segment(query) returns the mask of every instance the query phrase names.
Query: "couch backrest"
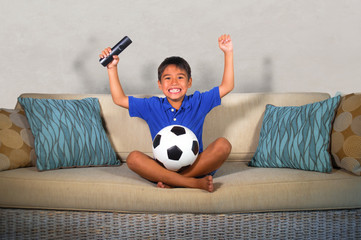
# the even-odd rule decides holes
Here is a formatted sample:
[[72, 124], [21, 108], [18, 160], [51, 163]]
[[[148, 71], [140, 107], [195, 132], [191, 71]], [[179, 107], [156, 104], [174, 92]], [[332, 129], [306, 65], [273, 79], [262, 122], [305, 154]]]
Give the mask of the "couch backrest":
[[[208, 115], [204, 125], [203, 136], [204, 148], [217, 138], [222, 136], [227, 138], [232, 144], [232, 152], [228, 161], [249, 161], [255, 152], [258, 144], [258, 140], [264, 112], [266, 104], [272, 104], [278, 106], [297, 106], [319, 101], [329, 98], [329, 94], [325, 93], [231, 93], [222, 99], [222, 105], [212, 110]], [[56, 99], [80, 99], [88, 97], [95, 97], [99, 99], [103, 120], [111, 142], [116, 152], [124, 161], [129, 153], [134, 150], [140, 150], [152, 156], [151, 145], [152, 141], [147, 124], [142, 119], [129, 117], [128, 110], [121, 108], [114, 104], [110, 94], [22, 94], [21, 97], [45, 98]], [[20, 104], [17, 104], [16, 108], [21, 108]]]

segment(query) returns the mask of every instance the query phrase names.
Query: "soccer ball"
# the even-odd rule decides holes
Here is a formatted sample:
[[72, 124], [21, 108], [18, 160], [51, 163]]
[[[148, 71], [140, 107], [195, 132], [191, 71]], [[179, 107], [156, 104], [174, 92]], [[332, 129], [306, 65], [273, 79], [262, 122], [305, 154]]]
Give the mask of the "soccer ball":
[[155, 159], [162, 165], [169, 170], [176, 171], [182, 168], [187, 167], [193, 164], [196, 159], [198, 155], [199, 149], [199, 144], [196, 135], [189, 129], [183, 126], [177, 125], [172, 125], [164, 128], [158, 132], [154, 139], [152, 148]]

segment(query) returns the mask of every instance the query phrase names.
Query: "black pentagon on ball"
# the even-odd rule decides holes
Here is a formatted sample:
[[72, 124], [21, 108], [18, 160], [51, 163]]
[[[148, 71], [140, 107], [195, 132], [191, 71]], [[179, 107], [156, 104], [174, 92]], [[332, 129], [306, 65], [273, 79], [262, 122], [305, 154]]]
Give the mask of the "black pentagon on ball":
[[172, 131], [175, 135], [179, 136], [182, 135], [186, 133], [186, 131], [183, 127], [179, 126], [175, 126], [171, 129], [171, 133]]
[[171, 160], [177, 161], [181, 158], [182, 154], [183, 153], [181, 149], [175, 145], [167, 149], [167, 151], [168, 159]]
[[159, 146], [161, 138], [161, 135], [159, 134], [157, 134], [153, 141], [153, 146], [154, 150], [157, 146]]
[[199, 146], [198, 141], [195, 141], [194, 139], [192, 146], [192, 151], [194, 154], [195, 156], [199, 151]]

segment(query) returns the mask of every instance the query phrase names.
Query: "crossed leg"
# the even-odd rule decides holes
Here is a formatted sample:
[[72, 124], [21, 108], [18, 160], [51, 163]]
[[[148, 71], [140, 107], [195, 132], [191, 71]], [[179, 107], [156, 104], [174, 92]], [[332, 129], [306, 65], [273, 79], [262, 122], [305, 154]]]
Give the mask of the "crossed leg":
[[159, 187], [171, 186], [176, 187], [184, 187], [204, 189], [210, 192], [214, 191], [213, 182], [213, 178], [209, 175], [202, 178], [197, 178], [195, 177], [205, 175], [219, 168], [229, 156], [231, 149], [231, 145], [227, 139], [223, 138], [218, 138], [205, 149], [198, 157], [192, 166], [179, 173], [168, 170], [161, 166], [149, 156], [139, 151], [134, 151], [130, 153], [127, 159], [127, 164], [130, 169], [144, 178], [154, 182], [158, 182]]

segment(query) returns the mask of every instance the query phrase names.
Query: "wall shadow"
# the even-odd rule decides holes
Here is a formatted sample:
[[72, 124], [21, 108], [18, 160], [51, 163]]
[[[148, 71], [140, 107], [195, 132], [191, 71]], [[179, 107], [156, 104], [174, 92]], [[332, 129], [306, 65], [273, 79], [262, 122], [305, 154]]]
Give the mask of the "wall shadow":
[[152, 61], [143, 66], [140, 71], [141, 71], [141, 83], [143, 83], [139, 86], [134, 86], [133, 92], [137, 93], [138, 94], [159, 94], [160, 92], [157, 81], [158, 80], [157, 75], [158, 64], [154, 61]]
[[[78, 51], [77, 50], [78, 54], [75, 58], [73, 64], [73, 68], [78, 78], [82, 83], [83, 88], [81, 89], [85, 93], [97, 93], [101, 94], [110, 92], [109, 82], [102, 79], [101, 80], [95, 75], [91, 69], [94, 64], [94, 61], [98, 63], [99, 58], [98, 55], [94, 56], [94, 51], [89, 51], [89, 49], [93, 49], [97, 48], [98, 44], [97, 45], [98, 39], [95, 37], [90, 37], [87, 42], [84, 43], [84, 47]], [[103, 66], [99, 62], [99, 68], [104, 68]], [[99, 52], [100, 54], [101, 50], [100, 48]], [[106, 75], [106, 70], [104, 69], [105, 73]]]
[[272, 58], [268, 56], [267, 56], [263, 58], [262, 63], [261, 72], [259, 73], [259, 77], [255, 77], [253, 81], [249, 82], [250, 81], [246, 82], [243, 86], [243, 89], [241, 89], [241, 92], [272, 92], [273, 88], [274, 74], [274, 64]]

